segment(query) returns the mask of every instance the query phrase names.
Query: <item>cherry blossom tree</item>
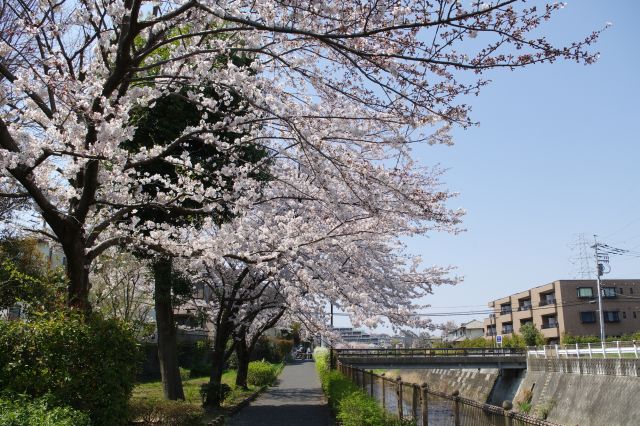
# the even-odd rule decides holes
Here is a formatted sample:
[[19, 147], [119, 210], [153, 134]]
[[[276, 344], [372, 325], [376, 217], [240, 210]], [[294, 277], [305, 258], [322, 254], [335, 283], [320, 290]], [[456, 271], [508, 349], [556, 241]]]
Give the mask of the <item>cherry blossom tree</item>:
[[149, 265], [129, 253], [112, 249], [100, 256], [91, 272], [92, 289], [91, 294], [92, 304], [101, 312], [107, 316], [121, 319], [133, 325], [134, 329], [139, 337], [147, 337], [153, 329], [149, 330], [149, 324], [154, 323], [151, 314], [153, 306], [153, 282], [150, 271]]
[[[416, 191], [420, 172], [411, 161], [410, 146], [414, 142], [450, 143], [449, 126], [472, 124], [464, 95], [475, 94], [488, 82], [480, 77], [484, 70], [499, 68], [513, 69], [563, 59], [592, 63], [596, 55], [587, 49], [598, 37], [598, 31], [565, 46], [555, 46], [534, 31], [563, 6], [556, 3], [536, 8], [514, 0], [472, 3], [469, 7], [450, 1], [323, 2], [316, 4], [264, 1], [219, 2], [210, 0], [150, 3], [141, 0], [36, 2], [2, 1], [3, 22], [10, 22], [2, 34], [1, 54], [0, 167], [4, 181], [16, 184], [31, 198], [50, 229], [42, 231], [61, 244], [68, 260], [69, 303], [88, 310], [89, 266], [109, 246], [135, 244], [190, 254], [188, 227], [160, 226], [152, 222], [121, 221], [143, 206], [185, 214], [217, 211], [233, 200], [235, 214], [261, 200], [261, 192], [247, 176], [255, 166], [238, 161], [237, 146], [244, 143], [261, 144], [279, 160], [278, 167], [297, 169], [296, 159], [306, 155], [304, 175], [320, 180], [345, 174], [346, 193], [326, 194], [336, 205], [357, 199], [381, 215], [385, 213], [366, 192], [371, 185], [386, 185], [401, 173], [415, 185], [387, 186], [410, 206], [385, 206], [401, 209], [405, 223], [385, 224], [385, 231], [426, 232], [424, 221], [438, 219], [447, 192]], [[203, 121], [186, 129], [171, 142], [130, 150], [125, 146], [137, 129], [132, 115], [136, 107], [147, 107], [169, 93], [179, 93], [210, 114], [218, 112], [234, 91], [251, 110], [244, 116], [227, 116], [214, 123]], [[207, 176], [187, 159], [170, 155], [171, 148], [196, 135], [232, 160], [213, 176]], [[174, 182], [162, 175], [142, 173], [139, 166], [160, 159], [190, 171]], [[214, 136], [224, 128], [244, 135], [233, 147]], [[219, 65], [229, 54], [250, 56], [251, 66]], [[201, 184], [204, 179], [221, 182], [233, 177], [233, 188], [216, 190]], [[154, 197], [141, 191], [143, 185], [165, 186], [168, 192]], [[214, 87], [221, 97], [215, 100], [201, 95], [200, 86]], [[198, 208], [185, 208], [189, 201], [197, 202]]]

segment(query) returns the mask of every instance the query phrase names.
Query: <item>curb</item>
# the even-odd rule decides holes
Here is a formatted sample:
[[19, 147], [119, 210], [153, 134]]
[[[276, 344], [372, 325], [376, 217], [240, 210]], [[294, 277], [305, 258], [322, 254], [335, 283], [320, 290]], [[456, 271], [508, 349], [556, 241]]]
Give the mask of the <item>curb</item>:
[[232, 416], [255, 400], [261, 393], [270, 386], [264, 386], [259, 389], [237, 404], [230, 408], [226, 410], [224, 414], [221, 414], [207, 424], [207, 426], [220, 426], [224, 425], [224, 420], [228, 417]]

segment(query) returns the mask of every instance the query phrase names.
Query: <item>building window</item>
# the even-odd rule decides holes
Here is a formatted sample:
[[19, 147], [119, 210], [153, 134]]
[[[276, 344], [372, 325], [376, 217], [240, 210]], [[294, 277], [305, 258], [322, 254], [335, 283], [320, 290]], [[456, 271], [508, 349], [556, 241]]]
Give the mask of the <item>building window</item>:
[[577, 290], [577, 297], [580, 298], [593, 298], [593, 288], [591, 287], [578, 287]]
[[620, 322], [619, 312], [617, 311], [604, 311], [603, 313], [605, 322]]
[[596, 321], [596, 316], [594, 311], [584, 311], [580, 312], [580, 318], [582, 323], [595, 323]]
[[633, 318], [636, 319], [637, 318], [637, 314], [634, 310], [633, 314]]
[[617, 298], [616, 289], [612, 287], [605, 287], [603, 288], [602, 289], [602, 296], [605, 298]]
[[554, 328], [558, 327], [557, 317], [543, 317], [543, 320], [542, 329]]
[[511, 306], [508, 302], [507, 304], [502, 304], [501, 307], [500, 313], [501, 315], [508, 314], [512, 312]]
[[627, 318], [626, 313], [624, 310], [622, 313], [622, 318], [625, 319]]
[[503, 323], [502, 332], [504, 334], [508, 334], [513, 333], [513, 327], [512, 323], [505, 323], [504, 325]]
[[632, 296], [633, 294], [633, 287], [630, 287], [629, 290], [629, 292]]
[[518, 309], [520, 311], [527, 310], [531, 309], [532, 305], [531, 303], [531, 299], [524, 299], [520, 301]]
[[541, 295], [540, 306], [544, 306], [546, 305], [553, 304], [556, 302], [554, 293], [549, 293]]
[[618, 290], [619, 294], [623, 294], [623, 288], [618, 288]]

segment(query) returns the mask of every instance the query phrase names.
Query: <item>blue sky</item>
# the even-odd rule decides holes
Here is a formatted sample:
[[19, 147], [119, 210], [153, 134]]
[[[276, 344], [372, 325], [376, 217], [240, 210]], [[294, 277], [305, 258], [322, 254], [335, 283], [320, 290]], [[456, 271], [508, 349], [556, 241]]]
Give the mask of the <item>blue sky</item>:
[[[415, 150], [416, 156], [427, 165], [439, 164], [448, 170], [443, 179], [448, 188], [461, 194], [449, 205], [463, 208], [468, 212], [464, 222], [467, 232], [457, 236], [439, 234], [407, 241], [411, 252], [422, 255], [425, 264], [454, 264], [465, 281], [454, 287], [441, 287], [427, 300], [434, 308], [427, 312], [465, 311], [484, 308], [489, 300], [559, 279], [578, 278], [576, 268], [569, 260], [579, 253], [568, 246], [576, 241], [576, 234], [585, 233], [591, 242], [595, 233], [607, 244], [640, 250], [639, 146], [640, 122], [638, 103], [640, 99], [640, 28], [637, 24], [640, 2], [632, 0], [620, 1], [579, 0], [571, 2], [541, 29], [553, 42], [578, 40], [609, 22], [613, 23], [594, 48], [602, 54], [595, 65], [587, 66], [566, 62], [531, 67], [515, 71], [499, 71], [491, 74], [492, 83], [471, 100], [473, 107], [472, 118], [481, 123], [479, 127], [454, 131], [456, 143], [453, 147], [423, 147]], [[611, 257], [612, 272], [606, 278], [640, 278], [640, 258]], [[472, 320], [474, 316], [434, 317], [436, 322], [452, 319], [458, 322]]]

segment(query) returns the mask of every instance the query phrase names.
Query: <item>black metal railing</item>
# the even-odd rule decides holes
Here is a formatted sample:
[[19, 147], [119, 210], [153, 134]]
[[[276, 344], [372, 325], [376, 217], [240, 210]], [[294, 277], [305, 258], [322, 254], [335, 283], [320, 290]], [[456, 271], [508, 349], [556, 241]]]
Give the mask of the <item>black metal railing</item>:
[[512, 403], [506, 400], [502, 407], [490, 405], [459, 396], [459, 392], [455, 391], [451, 394], [438, 391], [429, 387], [428, 383], [418, 384], [401, 381], [400, 377], [394, 378], [376, 374], [371, 370], [366, 370], [342, 363], [338, 361], [337, 368], [340, 372], [380, 404], [384, 409], [387, 416], [397, 418], [401, 420], [411, 420], [417, 425], [423, 426], [432, 425], [479, 426], [511, 425], [526, 426], [557, 426], [557, 424], [521, 413], [511, 411]]

